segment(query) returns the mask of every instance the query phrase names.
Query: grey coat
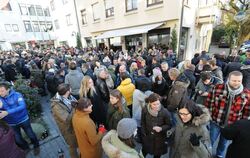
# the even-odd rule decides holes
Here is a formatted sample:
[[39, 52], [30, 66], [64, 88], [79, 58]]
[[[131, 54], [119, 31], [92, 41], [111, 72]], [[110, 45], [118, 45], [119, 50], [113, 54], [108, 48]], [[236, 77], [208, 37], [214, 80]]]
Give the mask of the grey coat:
[[202, 81], [201, 79], [200, 79], [195, 88], [195, 92], [196, 96], [195, 102], [198, 104], [200, 104], [204, 105], [205, 99], [206, 101], [207, 96], [201, 96], [201, 94], [199, 94], [199, 91], [203, 92], [201, 93], [208, 92], [212, 89], [212, 87], [215, 85], [205, 85]]
[[[194, 117], [192, 123], [188, 125], [184, 125], [181, 121], [179, 117], [177, 117], [177, 125], [175, 131], [175, 138], [173, 147], [173, 151], [171, 155], [171, 158], [211, 158], [211, 147], [209, 133], [206, 126], [210, 120], [210, 116], [208, 111], [204, 106], [204, 114], [203, 114], [198, 117]], [[194, 133], [198, 136], [203, 136], [200, 140], [200, 145], [198, 146], [192, 146], [192, 145], [189, 140], [190, 138], [190, 133]]]
[[70, 70], [68, 74], [65, 77], [65, 82], [66, 84], [70, 84], [71, 89], [71, 93], [74, 95], [79, 95], [79, 93], [81, 82], [83, 78], [83, 74], [77, 70]]
[[143, 92], [137, 89], [135, 89], [135, 91], [133, 93], [133, 101], [132, 118], [136, 120], [138, 128], [139, 127], [141, 127], [141, 116], [142, 110], [145, 106], [146, 104], [145, 102], [145, 98], [151, 94], [152, 93], [154, 92], [150, 91]]

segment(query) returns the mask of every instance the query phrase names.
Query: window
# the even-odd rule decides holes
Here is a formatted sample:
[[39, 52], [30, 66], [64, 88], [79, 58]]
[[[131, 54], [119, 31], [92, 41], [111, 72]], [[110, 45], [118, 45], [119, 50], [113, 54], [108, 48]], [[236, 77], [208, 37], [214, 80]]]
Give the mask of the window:
[[86, 9], [85, 9], [81, 10], [82, 26], [83, 25], [87, 24], [86, 13]]
[[63, 5], [64, 4], [68, 3], [68, 0], [62, 0]]
[[55, 29], [59, 29], [60, 28], [59, 25], [59, 21], [58, 20], [54, 20], [55, 25]]
[[32, 29], [30, 21], [24, 21], [24, 25], [25, 25], [26, 32], [32, 32]]
[[39, 21], [33, 21], [32, 24], [33, 24], [33, 28], [34, 32], [40, 32], [40, 28], [38, 22]]
[[49, 8], [45, 8], [44, 11], [44, 15], [48, 17], [50, 17], [50, 13]]
[[54, 11], [55, 9], [55, 7], [54, 0], [51, 0], [50, 3], [51, 10]]
[[147, 5], [148, 7], [153, 5], [162, 4], [163, 2], [163, 0], [147, 0]]
[[34, 16], [36, 15], [35, 9], [34, 5], [29, 5], [28, 7], [29, 15]]
[[114, 9], [113, 5], [112, 0], [107, 0], [103, 1], [105, 2], [105, 10], [106, 18], [114, 16]]
[[14, 32], [18, 32], [19, 30], [18, 25], [16, 24], [12, 24], [12, 28]]
[[43, 16], [43, 11], [41, 6], [37, 5], [36, 6], [36, 12], [38, 16]]
[[28, 15], [28, 11], [26, 5], [24, 4], [19, 4], [20, 10], [22, 15]]
[[93, 16], [93, 20], [96, 21], [100, 20], [100, 12], [99, 3], [96, 3], [92, 5]]
[[138, 4], [137, 0], [126, 0], [126, 12], [132, 11], [133, 10], [137, 10], [138, 6]]
[[67, 14], [69, 15], [66, 15], [66, 21], [67, 25], [71, 25], [72, 24], [71, 21], [71, 14]]
[[53, 27], [52, 22], [47, 22], [46, 25], [47, 31], [53, 31]]
[[199, 0], [199, 7], [203, 7], [210, 6], [216, 4], [216, 0]]
[[45, 32], [46, 28], [46, 26], [45, 21], [39, 21], [40, 29], [41, 32]]
[[12, 29], [10, 24], [5, 24], [5, 28], [6, 32], [12, 32]]

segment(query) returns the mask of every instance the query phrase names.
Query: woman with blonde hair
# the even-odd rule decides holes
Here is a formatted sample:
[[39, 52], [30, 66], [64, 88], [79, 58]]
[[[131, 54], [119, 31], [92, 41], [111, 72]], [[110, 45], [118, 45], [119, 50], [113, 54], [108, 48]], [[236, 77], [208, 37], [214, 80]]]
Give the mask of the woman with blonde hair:
[[107, 106], [104, 102], [101, 96], [99, 91], [98, 90], [95, 86], [93, 81], [90, 76], [84, 76], [84, 77], [81, 82], [80, 90], [79, 92], [80, 98], [89, 98], [93, 106], [92, 109], [93, 110], [91, 114], [90, 115], [91, 119], [98, 125], [102, 124], [106, 124]]

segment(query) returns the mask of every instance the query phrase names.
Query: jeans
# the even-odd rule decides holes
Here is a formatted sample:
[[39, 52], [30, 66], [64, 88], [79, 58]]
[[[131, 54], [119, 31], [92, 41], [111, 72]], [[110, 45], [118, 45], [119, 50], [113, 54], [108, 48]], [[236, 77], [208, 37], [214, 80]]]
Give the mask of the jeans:
[[34, 148], [38, 147], [39, 146], [39, 142], [33, 130], [32, 129], [31, 124], [29, 119], [17, 125], [11, 126], [13, 128], [15, 135], [15, 140], [17, 145], [24, 150], [25, 150], [29, 149], [29, 145], [23, 138], [21, 134], [21, 128], [22, 128], [31, 141], [31, 142], [34, 146]]
[[223, 158], [222, 157], [224, 156], [225, 152], [226, 149], [229, 143], [228, 140], [227, 140], [221, 135], [220, 128], [218, 125], [211, 121], [210, 124], [210, 137], [212, 146], [214, 146], [214, 144], [218, 137], [219, 137], [219, 140], [218, 145], [216, 149], [216, 156]]
[[177, 117], [178, 117], [176, 112], [170, 112], [171, 116], [171, 121], [172, 127], [175, 127], [177, 123]]

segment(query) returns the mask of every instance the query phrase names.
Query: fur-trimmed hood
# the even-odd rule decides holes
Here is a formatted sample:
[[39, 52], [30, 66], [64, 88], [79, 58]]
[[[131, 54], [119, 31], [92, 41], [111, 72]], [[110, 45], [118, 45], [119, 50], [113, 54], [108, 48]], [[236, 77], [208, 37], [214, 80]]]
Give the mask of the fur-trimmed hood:
[[203, 112], [204, 113], [199, 116], [194, 117], [192, 121], [192, 124], [196, 126], [199, 126], [208, 124], [211, 119], [211, 118], [210, 114], [208, 110], [205, 106], [200, 104], [195, 104], [198, 106], [202, 109]]
[[119, 139], [116, 131], [115, 130], [111, 130], [103, 137], [102, 142], [102, 146], [105, 153], [109, 158], [142, 158], [144, 157], [135, 150], [136, 149], [131, 148], [125, 144]]

